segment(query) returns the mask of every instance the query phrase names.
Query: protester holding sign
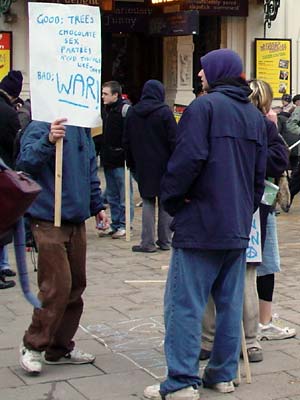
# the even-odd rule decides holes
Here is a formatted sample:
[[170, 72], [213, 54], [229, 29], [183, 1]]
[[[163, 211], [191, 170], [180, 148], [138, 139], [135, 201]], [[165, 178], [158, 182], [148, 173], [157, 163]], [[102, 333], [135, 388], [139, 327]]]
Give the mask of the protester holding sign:
[[[29, 373], [40, 373], [42, 368], [42, 352], [45, 351], [44, 362], [48, 364], [80, 364], [93, 362], [96, 357], [82, 352], [74, 347], [73, 337], [76, 333], [83, 308], [82, 294], [86, 285], [86, 243], [85, 220], [95, 214], [97, 223], [103, 222], [104, 229], [109, 225], [105, 212], [97, 175], [97, 167], [94, 146], [89, 129], [72, 126], [64, 126], [66, 119], [58, 119], [51, 124], [34, 121], [26, 128], [21, 140], [21, 148], [17, 163], [19, 168], [29, 173], [39, 183], [43, 190], [36, 200], [28, 210], [28, 214], [31, 220], [31, 228], [38, 247], [38, 270], [39, 298], [42, 304], [42, 309], [34, 310], [31, 324], [25, 333], [20, 351], [20, 363], [23, 369]], [[54, 212], [55, 142], [64, 139], [63, 164], [62, 206], [61, 212], [62, 222], [60, 227], [53, 227]]]

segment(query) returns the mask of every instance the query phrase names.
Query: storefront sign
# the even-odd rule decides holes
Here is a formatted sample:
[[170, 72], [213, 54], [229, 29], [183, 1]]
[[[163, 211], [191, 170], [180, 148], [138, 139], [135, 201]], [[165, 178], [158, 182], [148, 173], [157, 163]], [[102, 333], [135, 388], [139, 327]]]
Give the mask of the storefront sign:
[[113, 13], [103, 13], [102, 18], [102, 22], [104, 31], [107, 32], [117, 33], [121, 32], [126, 33], [135, 32], [139, 32], [148, 33], [148, 28], [149, 16], [152, 15], [153, 9], [149, 7], [145, 7], [139, 5], [125, 4], [120, 5], [116, 6]]
[[219, 15], [221, 16], [225, 15], [236, 16], [248, 16], [248, 0], [151, 0], [151, 4], [157, 6], [179, 5], [181, 10], [198, 10], [200, 15]]
[[29, 3], [29, 27], [30, 79], [32, 114], [34, 120], [52, 122], [58, 118], [67, 118], [67, 124], [88, 127], [100, 126], [101, 81], [101, 24], [99, 8], [87, 6], [38, 3]]
[[198, 10], [200, 15], [213, 15], [226, 16], [224, 15], [233, 16], [248, 16], [248, 0], [186, 0], [180, 5], [181, 9]]
[[4, 31], [0, 32], [0, 81], [6, 76], [11, 69], [12, 65], [12, 32], [2, 32]]
[[291, 94], [291, 39], [255, 39], [255, 74], [256, 78], [266, 81], [271, 85], [275, 99], [280, 99], [284, 93]]
[[149, 34], [153, 35], [172, 36], [190, 35], [199, 33], [199, 15], [197, 11], [181, 11], [183, 12], [169, 13], [151, 17], [149, 24]]
[[65, 4], [69, 5], [73, 4], [78, 5], [84, 5], [97, 6], [101, 8], [102, 10], [107, 11], [111, 11], [113, 8], [114, 4], [114, 0], [31, 0], [32, 2], [55, 3]]

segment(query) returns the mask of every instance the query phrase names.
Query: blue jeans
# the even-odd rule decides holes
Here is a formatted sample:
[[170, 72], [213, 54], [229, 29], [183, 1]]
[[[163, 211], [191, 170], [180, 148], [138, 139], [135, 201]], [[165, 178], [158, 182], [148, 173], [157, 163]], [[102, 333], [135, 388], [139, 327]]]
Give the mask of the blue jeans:
[[160, 387], [160, 393], [164, 395], [191, 386], [198, 387], [201, 382], [199, 375], [199, 358], [201, 346], [202, 320], [210, 292], [216, 305], [216, 330], [214, 343], [210, 359], [205, 371], [204, 381], [208, 384], [229, 381], [235, 378], [239, 361], [241, 342], [241, 327], [245, 274], [246, 266], [244, 249], [227, 250], [173, 249], [172, 258], [165, 290], [164, 311], [166, 333], [165, 338], [165, 353], [169, 375]]
[[[109, 169], [105, 168], [104, 170], [106, 182], [106, 196], [108, 203], [110, 207], [111, 217], [111, 229], [115, 231], [119, 229], [125, 229], [125, 170], [123, 166], [119, 168]], [[133, 197], [133, 193], [132, 180], [130, 176], [130, 213], [131, 221], [133, 221], [134, 212]]]
[[257, 266], [257, 276], [263, 276], [276, 273], [276, 272], [280, 272], [280, 258], [278, 241], [277, 230], [277, 222], [275, 212], [268, 214], [266, 229], [266, 237], [262, 257], [262, 263]]
[[0, 246], [0, 271], [4, 270], [5, 269], [10, 269], [10, 266], [8, 258], [8, 250], [7, 246]]

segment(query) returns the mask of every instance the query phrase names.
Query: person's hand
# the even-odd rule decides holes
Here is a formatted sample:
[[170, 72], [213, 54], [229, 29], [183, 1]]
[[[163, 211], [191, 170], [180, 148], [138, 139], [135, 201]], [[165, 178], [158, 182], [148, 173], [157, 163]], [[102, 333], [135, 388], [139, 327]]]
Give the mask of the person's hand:
[[49, 139], [50, 143], [55, 144], [57, 141], [65, 136], [66, 128], [66, 127], [62, 124], [68, 120], [66, 118], [62, 118], [54, 121], [51, 125], [50, 131], [49, 134]]
[[96, 225], [97, 229], [105, 230], [109, 228], [109, 220], [104, 210], [101, 210], [95, 217], [96, 221]]

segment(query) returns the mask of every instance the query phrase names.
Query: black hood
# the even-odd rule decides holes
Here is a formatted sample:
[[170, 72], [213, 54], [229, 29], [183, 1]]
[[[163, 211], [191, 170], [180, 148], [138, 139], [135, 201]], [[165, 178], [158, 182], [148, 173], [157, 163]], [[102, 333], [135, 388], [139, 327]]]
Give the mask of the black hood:
[[163, 84], [157, 80], [148, 80], [144, 85], [142, 92], [141, 99], [133, 108], [136, 113], [142, 116], [146, 116], [156, 110], [163, 107], [169, 107], [164, 103], [165, 97], [165, 92]]

